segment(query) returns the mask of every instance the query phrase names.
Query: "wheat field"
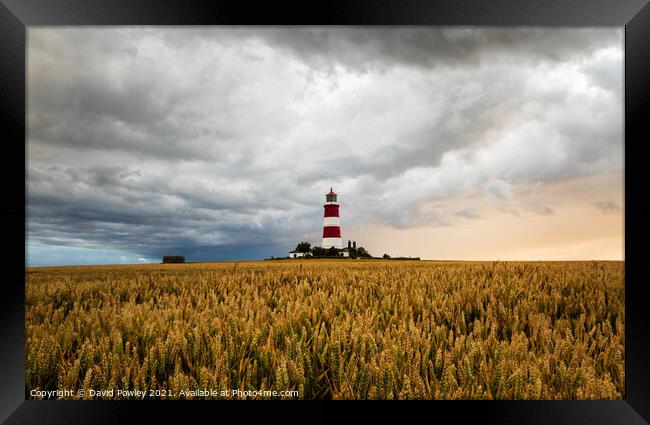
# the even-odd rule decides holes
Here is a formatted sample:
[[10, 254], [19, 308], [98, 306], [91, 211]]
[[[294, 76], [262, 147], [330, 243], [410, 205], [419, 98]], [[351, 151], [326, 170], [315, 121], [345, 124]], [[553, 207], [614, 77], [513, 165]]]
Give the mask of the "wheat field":
[[[624, 398], [624, 262], [459, 262], [356, 260], [289, 260], [277, 261], [34, 268], [26, 268], [26, 341], [25, 398], [42, 398], [37, 391], [72, 389], [76, 391], [55, 398], [221, 398], [220, 393], [197, 397], [182, 390], [233, 389], [257, 391], [295, 390], [294, 399], [615, 399]], [[90, 390], [141, 390], [141, 395], [93, 395]], [[270, 398], [267, 393], [247, 398]], [[85, 389], [83, 397], [76, 390]]]

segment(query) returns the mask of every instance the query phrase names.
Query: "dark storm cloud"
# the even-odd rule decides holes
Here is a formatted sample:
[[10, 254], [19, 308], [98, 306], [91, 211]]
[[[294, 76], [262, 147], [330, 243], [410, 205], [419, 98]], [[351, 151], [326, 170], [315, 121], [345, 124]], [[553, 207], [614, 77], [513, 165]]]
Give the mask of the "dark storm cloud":
[[621, 33], [593, 28], [556, 28], [552, 29], [531, 27], [511, 28], [461, 27], [412, 27], [288, 27], [235, 27], [219, 30], [210, 27], [187, 30], [180, 37], [178, 32], [165, 31], [162, 35], [166, 42], [177, 48], [189, 48], [202, 42], [218, 40], [222, 43], [239, 46], [242, 39], [258, 40], [275, 48], [283, 49], [313, 66], [329, 68], [337, 64], [359, 71], [366, 72], [374, 68], [389, 69], [394, 66], [412, 65], [424, 67], [477, 65], [481, 61], [496, 53], [505, 53], [520, 61], [540, 60], [563, 61], [589, 54], [605, 45], [621, 42]]
[[[513, 65], [520, 65], [524, 59], [551, 62], [583, 57], [595, 49], [620, 43], [620, 32], [597, 29], [541, 29], [537, 28], [503, 29], [433, 27], [429, 28], [299, 28], [294, 29], [278, 28], [187, 29], [97, 30], [58, 30], [60, 36], [47, 38], [35, 30], [30, 38], [33, 67], [29, 87], [30, 115], [30, 136], [34, 141], [86, 149], [123, 149], [130, 152], [185, 159], [214, 158], [226, 152], [218, 147], [228, 146], [243, 135], [231, 119], [238, 105], [231, 97], [237, 82], [236, 71], [240, 65], [198, 60], [179, 61], [173, 70], [160, 58], [133, 45], [144, 39], [159, 43], [161, 48], [176, 53], [212, 44], [221, 48], [232, 47], [239, 56], [245, 57], [247, 42], [257, 40], [272, 48], [289, 52], [308, 65], [313, 67], [342, 65], [356, 71], [367, 71], [375, 68], [386, 71], [398, 66], [478, 66], [480, 59], [489, 61], [496, 53], [513, 57]], [[455, 114], [482, 123], [493, 121], [493, 98], [481, 97]], [[619, 72], [603, 60], [590, 65], [594, 79], [608, 87], [614, 85]], [[216, 119], [208, 122], [193, 109], [208, 84], [212, 100], [209, 113]], [[445, 121], [430, 123], [431, 130], [437, 130], [443, 140], [458, 138], [459, 130]], [[217, 82], [210, 78], [212, 64], [215, 70], [230, 65], [234, 71]], [[506, 92], [514, 93], [517, 88], [510, 86], [491, 94], [507, 102]], [[450, 90], [450, 102], [463, 95], [463, 90]], [[498, 78], [483, 83], [499, 85]], [[439, 151], [448, 147], [434, 144]], [[472, 139], [471, 134], [463, 133], [465, 139]], [[49, 35], [57, 30], [42, 30]], [[121, 65], [120, 74], [112, 74]], [[58, 57], [48, 61], [47, 55]], [[212, 149], [204, 151], [208, 142]], [[182, 80], [192, 77], [191, 83]]]
[[328, 64], [334, 58], [343, 65], [357, 70], [366, 71], [374, 67], [385, 68], [398, 65], [410, 64], [423, 67], [476, 65], [488, 55], [505, 52], [521, 60], [544, 60], [559, 61], [569, 59], [592, 51], [606, 44], [620, 40], [617, 33], [607, 33], [593, 29], [558, 29], [554, 31], [537, 28], [504, 29], [472, 27], [458, 28], [441, 27], [425, 28], [357, 28], [317, 29], [301, 28], [298, 32], [277, 31], [272, 33], [271, 40], [279, 45], [284, 46], [298, 56], [317, 64]]
[[[343, 227], [374, 220], [398, 227], [454, 225], [455, 220], [479, 218], [473, 209], [426, 210], [422, 205], [476, 191], [506, 205], [519, 185], [542, 184], [622, 167], [622, 33], [621, 29], [459, 28], [302, 27], [150, 28], [33, 28], [28, 33], [28, 240], [41, 244], [113, 248], [154, 256], [170, 250], [191, 251], [201, 256], [233, 254], [241, 245], [264, 255], [290, 247], [298, 238], [318, 242], [323, 191], [335, 184], [345, 207]], [[516, 204], [524, 211], [546, 216], [555, 210], [537, 199]]]

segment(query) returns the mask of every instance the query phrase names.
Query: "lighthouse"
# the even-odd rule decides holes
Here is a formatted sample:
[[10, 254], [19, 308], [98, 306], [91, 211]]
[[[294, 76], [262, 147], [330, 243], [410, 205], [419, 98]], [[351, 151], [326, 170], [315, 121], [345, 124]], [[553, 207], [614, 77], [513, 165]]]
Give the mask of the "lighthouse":
[[324, 205], [324, 221], [323, 232], [322, 247], [326, 249], [333, 247], [337, 249], [343, 249], [341, 234], [339, 208], [339, 204], [337, 201], [337, 194], [333, 192], [332, 188], [330, 188], [330, 192], [326, 194], [326, 201]]

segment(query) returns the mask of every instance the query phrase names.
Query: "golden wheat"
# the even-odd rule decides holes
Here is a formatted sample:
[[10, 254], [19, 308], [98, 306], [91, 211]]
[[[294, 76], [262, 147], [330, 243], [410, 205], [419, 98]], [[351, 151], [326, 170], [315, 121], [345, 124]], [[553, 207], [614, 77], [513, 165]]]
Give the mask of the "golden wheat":
[[[298, 390], [298, 398], [391, 399], [619, 399], [624, 397], [624, 264], [620, 262], [474, 262], [297, 260], [293, 261], [41, 268], [26, 269], [26, 398], [33, 398], [31, 390], [86, 389], [85, 398], [104, 398], [89, 395], [88, 389], [143, 390], [145, 398], [193, 398], [179, 395], [182, 389]], [[136, 398], [129, 394], [110, 398]], [[67, 398], [82, 398], [76, 392]]]

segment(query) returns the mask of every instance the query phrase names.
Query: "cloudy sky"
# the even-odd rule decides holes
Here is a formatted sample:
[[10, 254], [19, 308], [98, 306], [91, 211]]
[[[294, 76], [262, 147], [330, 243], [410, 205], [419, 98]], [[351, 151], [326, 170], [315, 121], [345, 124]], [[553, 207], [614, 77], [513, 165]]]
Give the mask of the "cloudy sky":
[[375, 255], [414, 256], [430, 259], [623, 259], [623, 45], [623, 28], [353, 27], [180, 27], [28, 28], [27, 265], [159, 262], [162, 255], [185, 255], [189, 261], [282, 257], [302, 239], [320, 245], [324, 196], [332, 185], [340, 197], [343, 240], [352, 239]]

